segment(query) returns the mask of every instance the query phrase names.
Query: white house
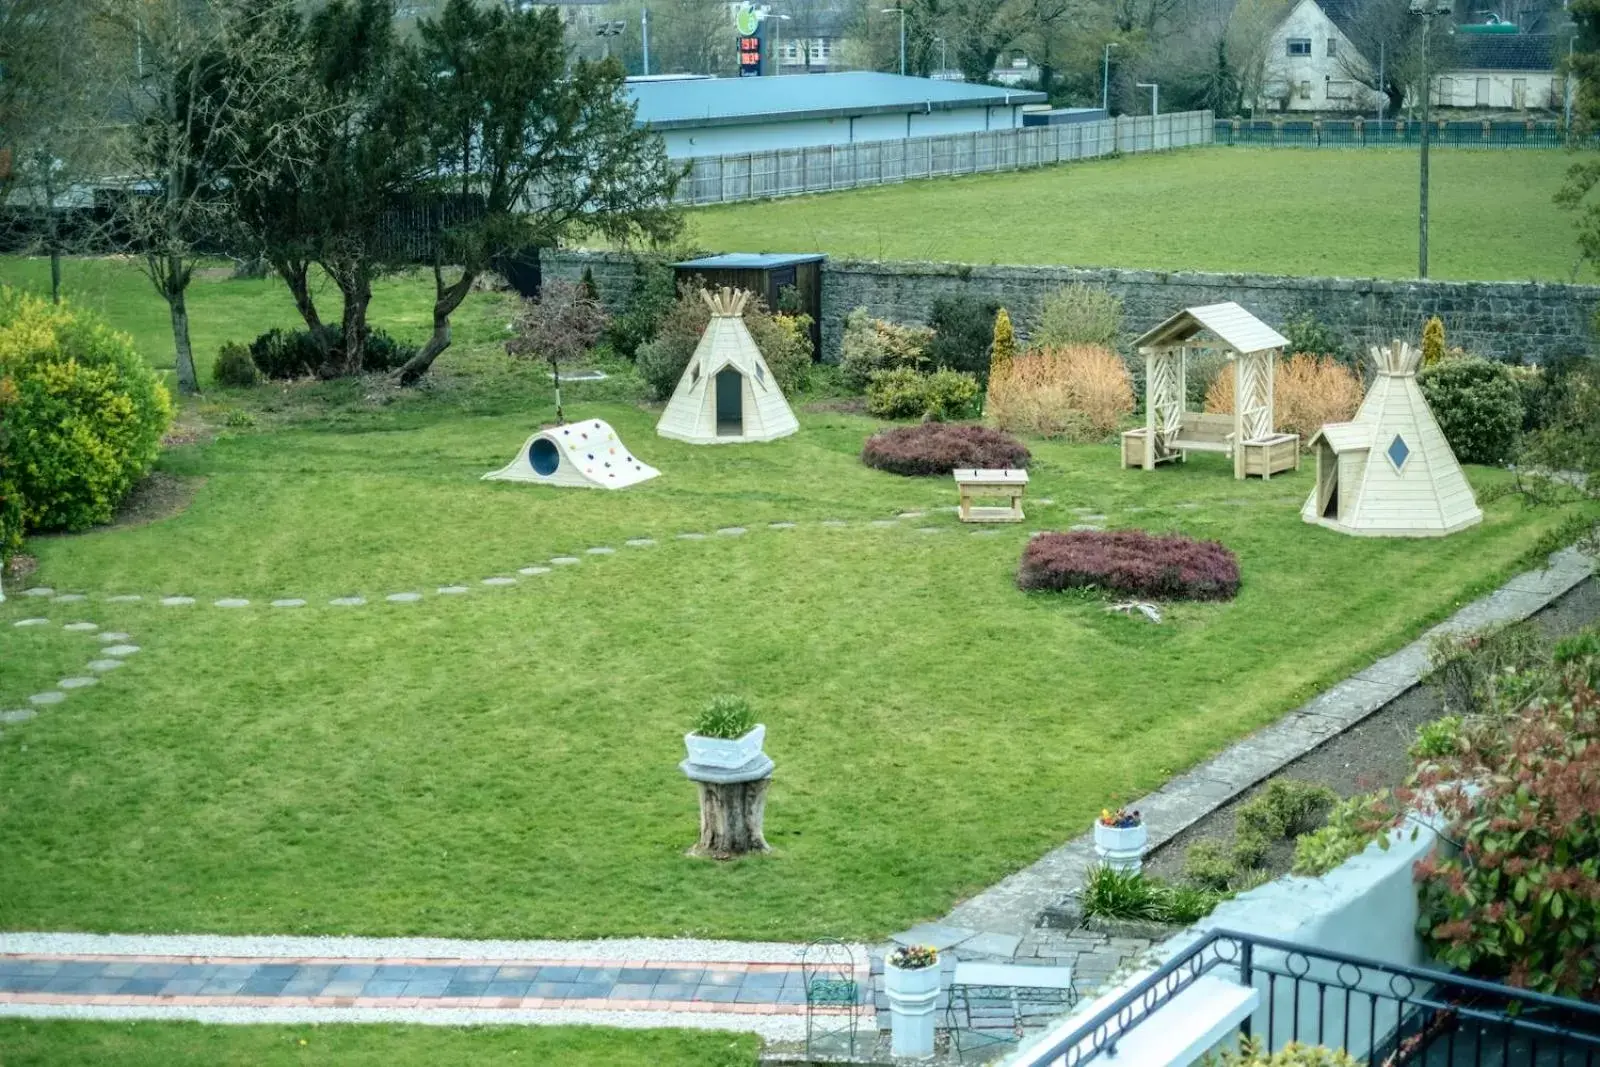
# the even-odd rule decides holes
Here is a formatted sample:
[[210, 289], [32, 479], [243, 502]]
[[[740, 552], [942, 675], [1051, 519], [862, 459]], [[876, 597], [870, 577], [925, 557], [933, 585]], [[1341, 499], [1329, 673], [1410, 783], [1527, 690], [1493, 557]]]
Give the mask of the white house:
[[1563, 104], [1564, 81], [1556, 71], [1557, 60], [1566, 40], [1555, 34], [1494, 33], [1488, 34], [1457, 32], [1451, 47], [1449, 69], [1434, 81], [1434, 106], [1508, 110], [1559, 109]]
[[1352, 73], [1366, 70], [1366, 63], [1341, 26], [1348, 26], [1354, 5], [1344, 0], [1299, 0], [1276, 28], [1267, 46], [1258, 106], [1291, 111], [1368, 110], [1374, 93], [1352, 77]]

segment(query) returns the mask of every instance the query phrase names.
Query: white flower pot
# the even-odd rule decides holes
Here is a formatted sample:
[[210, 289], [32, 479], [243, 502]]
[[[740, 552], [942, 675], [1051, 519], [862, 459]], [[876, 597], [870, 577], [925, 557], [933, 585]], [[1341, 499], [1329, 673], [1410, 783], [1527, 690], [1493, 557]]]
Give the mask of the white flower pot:
[[692, 733], [685, 734], [688, 762], [704, 767], [728, 769], [743, 767], [761, 754], [765, 733], [765, 724], [757, 724], [748, 733], [737, 739], [708, 738]]
[[891, 1054], [897, 1058], [930, 1058], [934, 1053], [936, 1005], [941, 989], [941, 968], [937, 965], [915, 969], [902, 969], [885, 960], [884, 978], [891, 1019]]
[[1097, 819], [1093, 826], [1094, 848], [1102, 862], [1111, 868], [1126, 872], [1138, 872], [1141, 868], [1143, 855], [1148, 845], [1148, 829], [1142, 822], [1132, 827], [1120, 828], [1106, 826]]

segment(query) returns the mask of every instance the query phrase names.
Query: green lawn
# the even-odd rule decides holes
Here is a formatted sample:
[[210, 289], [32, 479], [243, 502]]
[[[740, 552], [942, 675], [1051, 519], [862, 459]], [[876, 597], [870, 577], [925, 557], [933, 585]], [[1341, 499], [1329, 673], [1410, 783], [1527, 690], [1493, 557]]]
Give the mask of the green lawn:
[[584, 1027], [484, 1027], [468, 1028], [386, 1025], [229, 1026], [163, 1022], [125, 1023], [0, 1019], [0, 1063], [7, 1067], [60, 1067], [91, 1064], [97, 1067], [410, 1067], [442, 1065], [524, 1064], [530, 1067], [558, 1064], [562, 1067], [745, 1067], [755, 1062], [759, 1040], [747, 1035], [677, 1030], [629, 1031]]
[[[692, 243], [716, 251], [819, 251], [842, 257], [993, 264], [1042, 264], [1344, 276], [1415, 277], [1417, 258], [1418, 156], [1415, 151], [1215, 148], [1078, 163], [1017, 173], [916, 182], [880, 188], [696, 210], [689, 215]], [[1550, 200], [1574, 157], [1566, 152], [1437, 150], [1432, 154], [1430, 253], [1432, 277], [1447, 279], [1572, 281], [1578, 260], [1572, 217]], [[1595, 281], [1586, 267], [1575, 280]]]

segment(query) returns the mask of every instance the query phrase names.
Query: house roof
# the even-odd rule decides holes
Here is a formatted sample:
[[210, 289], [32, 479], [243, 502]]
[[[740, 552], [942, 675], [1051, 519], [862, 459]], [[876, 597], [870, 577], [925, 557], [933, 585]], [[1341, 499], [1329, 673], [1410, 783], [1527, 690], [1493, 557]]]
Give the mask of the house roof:
[[637, 108], [637, 121], [658, 129], [744, 124], [761, 121], [843, 117], [885, 113], [922, 113], [988, 106], [1012, 106], [1046, 102], [1046, 94], [872, 72], [855, 71], [780, 78], [770, 77], [627, 83], [626, 89]]
[[1370, 426], [1354, 422], [1324, 424], [1307, 443], [1307, 447], [1312, 447], [1320, 440], [1325, 440], [1335, 453], [1343, 453], [1351, 451], [1370, 450], [1372, 443], [1373, 432]]
[[777, 269], [788, 266], [824, 261], [827, 255], [819, 253], [725, 253], [674, 263], [673, 267], [691, 269]]
[[1549, 72], [1555, 69], [1558, 50], [1562, 43], [1555, 34], [1456, 34], [1452, 46], [1449, 68], [1454, 70], [1519, 71]]
[[1363, 0], [1314, 0], [1328, 18], [1343, 32], [1348, 36], [1351, 28], [1359, 12]]
[[1190, 308], [1179, 312], [1135, 340], [1135, 348], [1167, 346], [1181, 344], [1200, 333], [1208, 330], [1238, 353], [1247, 354], [1289, 346], [1288, 340], [1236, 303], [1232, 301]]

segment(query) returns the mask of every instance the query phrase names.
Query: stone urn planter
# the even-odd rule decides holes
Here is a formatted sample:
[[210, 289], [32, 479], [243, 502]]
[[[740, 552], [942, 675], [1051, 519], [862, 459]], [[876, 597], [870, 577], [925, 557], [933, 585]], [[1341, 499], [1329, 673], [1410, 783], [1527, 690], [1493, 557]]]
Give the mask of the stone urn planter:
[[1148, 846], [1148, 831], [1139, 812], [1120, 809], [1114, 812], [1105, 809], [1093, 825], [1094, 848], [1097, 855], [1106, 866], [1125, 872], [1138, 872], [1142, 866], [1142, 857]]
[[885, 959], [884, 979], [891, 1020], [891, 1054], [897, 1058], [931, 1058], [934, 1053], [936, 1005], [941, 989], [941, 970], [936, 949], [924, 946], [899, 947]]
[[757, 724], [742, 736], [732, 739], [727, 739], [703, 736], [693, 732], [685, 734], [684, 739], [689, 763], [701, 767], [731, 770], [749, 765], [761, 756], [766, 730], [765, 724]]
[[725, 859], [748, 853], [770, 851], [763, 832], [765, 799], [775, 764], [762, 750], [766, 730], [745, 700], [730, 695], [713, 698], [696, 720], [695, 728], [684, 736], [687, 757], [679, 767], [698, 787], [700, 803], [700, 836], [689, 855]]

